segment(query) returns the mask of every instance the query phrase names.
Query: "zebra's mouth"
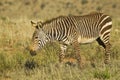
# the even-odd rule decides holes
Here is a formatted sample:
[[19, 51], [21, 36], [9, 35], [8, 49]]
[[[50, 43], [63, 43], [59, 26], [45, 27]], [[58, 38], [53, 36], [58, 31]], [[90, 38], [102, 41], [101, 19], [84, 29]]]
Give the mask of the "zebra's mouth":
[[36, 55], [36, 51], [30, 50], [30, 52], [31, 56], [35, 56]]

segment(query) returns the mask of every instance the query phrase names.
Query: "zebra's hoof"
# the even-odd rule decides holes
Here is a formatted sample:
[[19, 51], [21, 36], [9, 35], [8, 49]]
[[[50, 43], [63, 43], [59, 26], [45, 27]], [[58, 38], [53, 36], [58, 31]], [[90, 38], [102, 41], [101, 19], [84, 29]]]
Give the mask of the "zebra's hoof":
[[110, 60], [106, 60], [104, 61], [105, 65], [110, 65], [111, 64]]

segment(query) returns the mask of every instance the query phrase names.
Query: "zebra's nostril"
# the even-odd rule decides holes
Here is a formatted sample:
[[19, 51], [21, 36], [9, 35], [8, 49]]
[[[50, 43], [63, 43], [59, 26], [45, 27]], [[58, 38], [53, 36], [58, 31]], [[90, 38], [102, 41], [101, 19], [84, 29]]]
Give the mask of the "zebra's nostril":
[[36, 55], [36, 51], [34, 51], [30, 50], [30, 52], [31, 56], [35, 56]]

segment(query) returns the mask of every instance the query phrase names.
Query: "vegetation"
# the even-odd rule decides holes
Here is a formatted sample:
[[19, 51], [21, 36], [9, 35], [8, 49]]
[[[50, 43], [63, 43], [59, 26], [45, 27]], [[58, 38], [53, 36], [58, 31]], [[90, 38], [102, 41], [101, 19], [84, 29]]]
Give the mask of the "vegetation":
[[[50, 0], [44, 0], [43, 2], [39, 0], [1, 0], [0, 3], [0, 80], [89, 80], [119, 80], [120, 78], [120, 47], [120, 27], [119, 8], [119, 0], [114, 1], [112, 0], [101, 2], [101, 4], [99, 0], [79, 0], [78, 2], [73, 0], [69, 1], [68, 0], [64, 1], [55, 0], [55, 4], [48, 1]], [[32, 57], [29, 53], [28, 46], [29, 46], [31, 42], [31, 38], [34, 31], [34, 27], [31, 27], [30, 21], [33, 20], [45, 20], [61, 15], [70, 15], [70, 14], [74, 15], [85, 14], [91, 11], [93, 11], [92, 9], [99, 11], [102, 11], [111, 15], [113, 20], [113, 29], [112, 29], [110, 41], [112, 45], [111, 52], [111, 64], [109, 65], [104, 65], [104, 49], [97, 44], [97, 42], [91, 43], [93, 44], [80, 45], [81, 51], [82, 59], [84, 66], [82, 69], [79, 69], [76, 63], [73, 65], [64, 64], [60, 64], [58, 61], [58, 55], [60, 50], [58, 42], [52, 43], [47, 44], [41, 51], [39, 51], [37, 56]], [[71, 46], [69, 46], [68, 53], [66, 53], [72, 56], [74, 53]], [[33, 9], [35, 10], [30, 10]]]

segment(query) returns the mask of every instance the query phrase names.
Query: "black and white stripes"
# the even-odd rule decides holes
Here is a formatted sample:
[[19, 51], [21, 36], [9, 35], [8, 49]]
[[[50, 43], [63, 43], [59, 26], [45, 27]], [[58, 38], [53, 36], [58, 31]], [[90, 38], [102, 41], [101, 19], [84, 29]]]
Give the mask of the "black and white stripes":
[[[107, 45], [111, 43], [109, 43], [110, 33], [112, 26], [112, 21], [110, 17], [111, 16], [106, 15], [102, 13], [94, 13], [90, 14], [82, 16], [61, 16], [47, 21], [42, 23], [42, 26], [39, 26], [39, 23], [36, 23], [35, 28], [36, 26], [36, 29], [33, 36], [33, 44], [31, 50], [34, 51], [35, 51], [43, 47], [47, 42], [52, 41], [58, 41], [64, 45], [69, 45], [74, 43], [75, 42], [82, 44], [83, 43], [89, 43], [95, 41], [93, 40], [97, 40], [99, 44], [103, 46], [104, 47], [106, 51], [105, 55], [108, 54], [110, 54], [110, 45]], [[108, 56], [111, 57], [109, 56], [111, 55], [107, 55], [105, 61], [106, 59], [105, 63], [108, 63]], [[33, 25], [33, 22], [32, 23]]]

